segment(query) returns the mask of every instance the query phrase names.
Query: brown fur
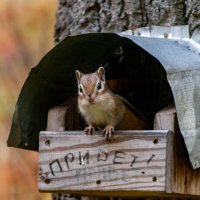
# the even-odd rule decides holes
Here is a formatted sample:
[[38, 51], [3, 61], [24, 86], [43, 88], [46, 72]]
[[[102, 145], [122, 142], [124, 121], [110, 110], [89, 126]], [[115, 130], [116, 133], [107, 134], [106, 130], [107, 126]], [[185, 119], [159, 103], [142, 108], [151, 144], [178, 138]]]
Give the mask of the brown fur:
[[[124, 104], [125, 100], [112, 92], [107, 86], [105, 82], [105, 71], [101, 66], [96, 72], [88, 74], [83, 74], [76, 70], [76, 75], [79, 86], [79, 88], [81, 87], [83, 91], [78, 93], [78, 107], [80, 112], [85, 120], [88, 124], [88, 127], [86, 127], [86, 133], [92, 133], [94, 127], [100, 127], [104, 126], [105, 128], [103, 132], [106, 138], [110, 138], [111, 134], [113, 131], [115, 126], [122, 127], [120, 128], [126, 129], [133, 128], [135, 123], [137, 129], [145, 129], [145, 124], [142, 119], [140, 119], [129, 110]], [[101, 83], [101, 87], [102, 88], [98, 89], [98, 83]], [[133, 124], [128, 123], [130, 120]], [[125, 124], [123, 124], [123, 120]]]

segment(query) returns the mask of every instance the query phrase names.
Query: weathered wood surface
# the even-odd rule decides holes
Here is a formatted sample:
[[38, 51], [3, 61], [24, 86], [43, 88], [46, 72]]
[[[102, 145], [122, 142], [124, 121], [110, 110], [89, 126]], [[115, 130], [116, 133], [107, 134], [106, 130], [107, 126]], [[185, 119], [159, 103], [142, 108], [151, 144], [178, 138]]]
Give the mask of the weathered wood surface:
[[[166, 152], [171, 152], [166, 148], [171, 148], [168, 144], [172, 135], [167, 131], [120, 131], [115, 133], [111, 141], [107, 141], [99, 134], [95, 134], [91, 136], [87, 136], [82, 132], [49, 132], [45, 131], [40, 133], [40, 149], [39, 166], [40, 170], [39, 175], [39, 187], [40, 191], [64, 191], [68, 193], [72, 193], [92, 195], [96, 195], [131, 196], [145, 194], [144, 191], [149, 195], [155, 195], [156, 192], [165, 194], [166, 190], [171, 191], [170, 186], [165, 185], [172, 181], [166, 180], [166, 177], [172, 177], [172, 175], [165, 174], [172, 171], [165, 168], [172, 166], [170, 162], [170, 156], [166, 156]], [[166, 165], [167, 162], [169, 166]]]
[[168, 130], [172, 130], [174, 133], [174, 151], [173, 155], [174, 159], [174, 171], [173, 184], [173, 188], [172, 186], [173, 193], [179, 194], [190, 195], [198, 195], [200, 199], [200, 171], [199, 169], [195, 170], [193, 170], [189, 161], [189, 159], [187, 151], [185, 147], [184, 141], [179, 130], [176, 115], [176, 111], [175, 107], [169, 107], [157, 113], [155, 117], [154, 129], [162, 130], [166, 129]]
[[64, 131], [65, 129], [65, 114], [67, 111], [67, 109], [68, 107], [64, 105], [62, 106], [56, 107], [49, 110], [48, 114], [47, 129], [47, 130], [56, 131]]
[[[190, 164], [188, 157], [187, 152], [184, 145], [184, 142], [180, 133], [176, 117], [176, 109], [172, 106], [161, 111], [156, 114], [154, 124], [154, 129], [159, 130], [171, 130], [175, 132], [174, 137], [174, 142], [170, 143], [173, 144], [174, 148], [173, 156], [171, 156], [171, 160], [172, 160], [171, 164], [167, 163], [166, 173], [168, 174], [166, 177], [166, 192], [172, 190], [173, 198], [178, 197], [188, 197], [195, 194], [195, 198], [200, 198], [200, 170], [193, 170]], [[65, 117], [63, 113], [63, 108], [66, 113], [66, 107], [61, 108], [57, 107], [52, 110], [53, 118], [50, 124], [52, 125], [48, 127], [48, 131], [61, 131], [64, 123], [61, 116]], [[121, 191], [117, 191], [116, 196], [122, 196], [124, 195]], [[134, 196], [141, 196], [141, 195], [141, 191], [138, 192], [134, 192]], [[158, 197], [163, 195], [162, 191], [160, 194], [157, 191], [154, 195]], [[168, 175], [172, 172], [172, 175], [174, 170], [174, 175], [172, 178]], [[49, 116], [47, 120], [51, 120], [52, 116]], [[145, 196], [149, 195], [148, 192], [142, 195]], [[56, 121], [56, 116], [57, 118], [59, 114], [59, 120]], [[113, 193], [109, 194], [109, 192], [106, 193], [111, 196]], [[97, 190], [94, 194], [98, 195]], [[168, 188], [171, 184], [172, 188]], [[174, 160], [174, 168], [173, 165], [173, 158]], [[168, 157], [171, 154], [167, 154]], [[81, 195], [85, 195], [82, 192]]]
[[71, 100], [67, 101], [64, 103], [51, 109], [48, 111], [47, 130], [51, 131], [55, 131], [74, 130], [80, 130], [83, 128], [81, 127], [83, 123], [80, 114], [78, 113], [77, 102], [77, 98], [72, 98]]

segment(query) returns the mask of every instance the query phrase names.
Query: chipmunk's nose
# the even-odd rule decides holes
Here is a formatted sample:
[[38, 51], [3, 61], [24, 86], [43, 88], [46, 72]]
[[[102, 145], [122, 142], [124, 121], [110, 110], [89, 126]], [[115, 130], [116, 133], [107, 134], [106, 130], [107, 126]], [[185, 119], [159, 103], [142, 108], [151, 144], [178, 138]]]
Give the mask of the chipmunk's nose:
[[94, 101], [93, 97], [92, 99], [92, 94], [88, 94], [88, 101], [91, 103], [95, 102]]

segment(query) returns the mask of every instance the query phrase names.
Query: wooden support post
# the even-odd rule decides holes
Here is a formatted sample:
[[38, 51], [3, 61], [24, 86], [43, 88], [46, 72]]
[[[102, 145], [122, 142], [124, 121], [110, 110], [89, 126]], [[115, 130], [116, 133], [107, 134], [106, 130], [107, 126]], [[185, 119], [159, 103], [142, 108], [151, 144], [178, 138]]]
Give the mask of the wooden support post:
[[174, 132], [174, 145], [173, 143], [174, 149], [173, 155], [174, 159], [174, 170], [173, 185], [172, 189], [175, 194], [183, 195], [188, 196], [193, 195], [200, 196], [200, 169], [194, 170], [192, 169], [184, 142], [183, 138], [180, 132], [176, 115], [176, 111], [175, 107], [169, 107], [157, 113], [155, 117], [154, 129], [161, 130], [170, 130]]

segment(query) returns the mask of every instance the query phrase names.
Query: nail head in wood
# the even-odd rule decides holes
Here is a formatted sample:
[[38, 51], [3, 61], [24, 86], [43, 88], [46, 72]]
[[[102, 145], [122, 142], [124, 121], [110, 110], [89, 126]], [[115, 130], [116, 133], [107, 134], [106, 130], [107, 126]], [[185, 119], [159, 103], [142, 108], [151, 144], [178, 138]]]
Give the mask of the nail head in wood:
[[50, 140], [46, 140], [45, 143], [46, 146], [50, 146], [50, 142], [51, 144]]

